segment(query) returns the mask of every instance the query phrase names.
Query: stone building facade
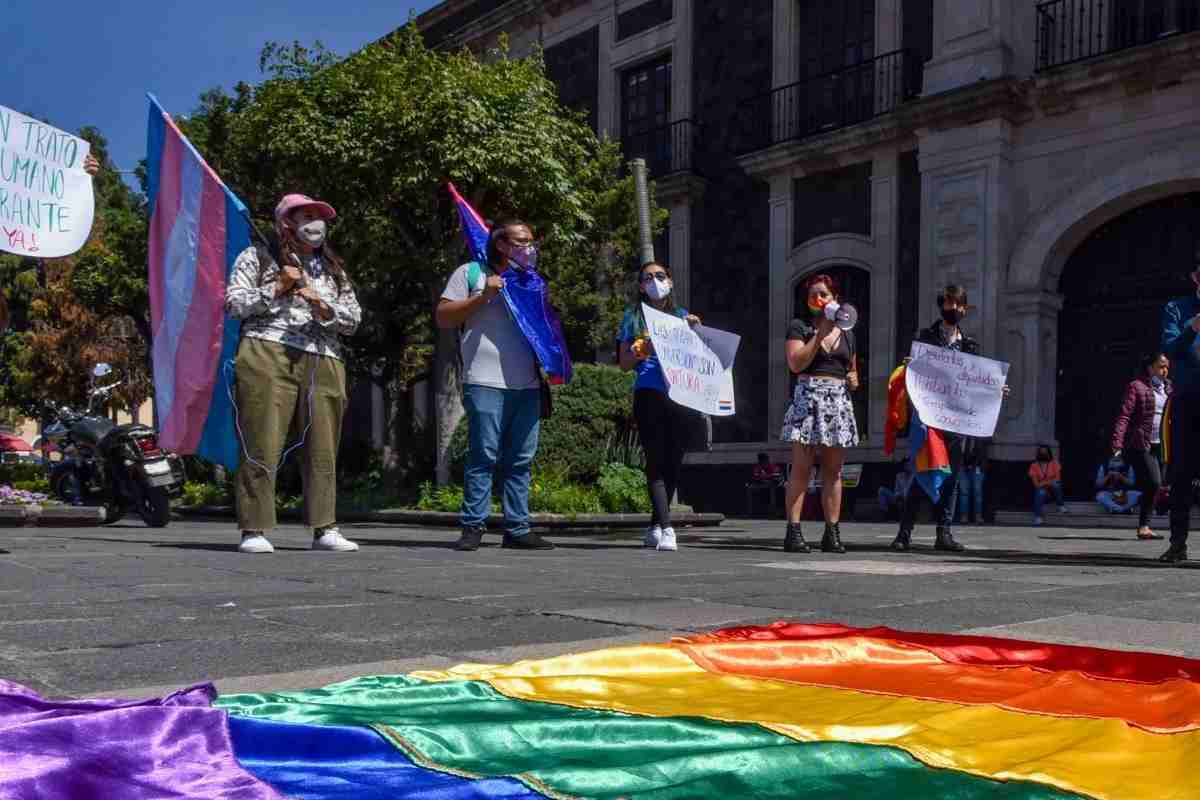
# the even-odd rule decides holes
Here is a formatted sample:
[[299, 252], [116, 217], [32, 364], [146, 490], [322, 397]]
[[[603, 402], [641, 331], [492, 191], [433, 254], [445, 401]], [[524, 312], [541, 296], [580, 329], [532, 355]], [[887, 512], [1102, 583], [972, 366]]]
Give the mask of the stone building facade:
[[832, 272], [863, 314], [858, 333], [865, 387], [856, 402], [864, 441], [849, 460], [868, 464], [866, 484], [889, 480], [892, 468], [882, 451], [886, 379], [917, 331], [937, 318], [934, 295], [947, 282], [967, 286], [974, 308], [965, 324], [988, 355], [1010, 362], [1012, 393], [992, 443], [996, 503], [1025, 504], [1027, 491], [1022, 474], [1038, 442], [1061, 445], [1069, 494], [1082, 498], [1104, 449], [1123, 383], [1133, 374], [1138, 354], [1156, 346], [1161, 306], [1191, 288], [1187, 276], [1200, 251], [1200, 4], [1177, 0], [515, 0], [447, 0], [417, 19], [432, 43], [482, 49], [506, 32], [517, 54], [540, 44], [564, 102], [588, 111], [598, 132], [622, 140], [628, 156], [646, 156], [671, 223], [663, 245], [684, 302], [709, 323], [743, 335], [736, 368], [739, 415], [716, 425], [713, 451], [689, 455], [689, 477], [713, 506], [737, 509], [747, 468], [760, 450], [788, 459], [776, 437], [792, 385], [784, 360], [784, 332], [800, 303], [797, 288], [814, 271]]

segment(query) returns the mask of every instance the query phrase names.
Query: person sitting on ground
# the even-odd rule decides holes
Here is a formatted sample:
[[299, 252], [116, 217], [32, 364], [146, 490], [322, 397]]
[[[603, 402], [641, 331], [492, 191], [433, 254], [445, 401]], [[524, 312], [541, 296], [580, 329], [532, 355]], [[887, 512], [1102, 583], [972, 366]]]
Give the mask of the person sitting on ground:
[[1033, 524], [1037, 526], [1043, 524], [1043, 510], [1047, 497], [1053, 493], [1059, 514], [1066, 513], [1061, 480], [1061, 465], [1054, 457], [1052, 449], [1047, 445], [1043, 445], [1038, 448], [1036, 459], [1030, 466], [1028, 473], [1034, 487], [1033, 504]]
[[878, 491], [878, 498], [881, 509], [888, 519], [899, 519], [903, 512], [906, 498], [913, 478], [911, 461], [907, 458], [902, 461], [894, 483], [894, 488], [880, 487]]
[[761, 486], [770, 487], [781, 485], [783, 481], [783, 472], [781, 466], [770, 461], [767, 453], [760, 452], [757, 456], [757, 464], [752, 468], [751, 483]]
[[1117, 514], [1129, 513], [1139, 505], [1142, 492], [1131, 489], [1135, 484], [1135, 473], [1133, 467], [1126, 463], [1117, 455], [1098, 467], [1095, 485], [1097, 490], [1096, 501], [1110, 513]]

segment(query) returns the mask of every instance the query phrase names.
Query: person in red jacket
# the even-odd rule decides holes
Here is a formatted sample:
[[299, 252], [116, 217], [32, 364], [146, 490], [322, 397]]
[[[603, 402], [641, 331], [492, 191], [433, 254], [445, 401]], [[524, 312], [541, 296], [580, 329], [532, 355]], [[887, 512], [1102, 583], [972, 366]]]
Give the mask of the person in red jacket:
[[1161, 436], [1163, 412], [1172, 387], [1168, 378], [1170, 362], [1164, 353], [1156, 352], [1143, 357], [1140, 362], [1140, 372], [1127, 386], [1121, 409], [1114, 424], [1111, 445], [1114, 457], [1123, 456], [1125, 461], [1133, 467], [1141, 497], [1137, 538], [1143, 540], [1162, 539], [1149, 526], [1155, 500], [1162, 483], [1162, 466], [1163, 458]]

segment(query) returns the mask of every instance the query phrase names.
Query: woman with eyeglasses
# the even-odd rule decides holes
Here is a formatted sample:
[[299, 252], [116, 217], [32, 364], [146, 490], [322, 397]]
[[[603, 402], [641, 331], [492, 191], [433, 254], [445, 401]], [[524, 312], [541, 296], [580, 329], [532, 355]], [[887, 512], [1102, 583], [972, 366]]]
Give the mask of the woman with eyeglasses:
[[675, 304], [671, 294], [673, 286], [668, 267], [656, 262], [649, 262], [639, 271], [638, 290], [633, 304], [626, 310], [619, 333], [619, 361], [621, 369], [635, 371], [634, 396], [634, 415], [645, 456], [647, 485], [652, 505], [652, 518], [643, 540], [644, 547], [673, 552], [677, 549], [676, 535], [671, 522], [670, 502], [676, 491], [686, 443], [687, 411], [668, 398], [669, 387], [652, 344], [642, 307], [643, 302], [659, 311], [685, 319], [694, 326], [701, 320]]
[[837, 300], [838, 286], [830, 275], [818, 274], [806, 281], [808, 319], [794, 319], [787, 330], [786, 361], [796, 378], [793, 400], [785, 415], [781, 438], [792, 445], [792, 468], [788, 490], [787, 506], [788, 520], [784, 543], [785, 552], [807, 553], [812, 550], [800, 531], [803, 502], [812, 465], [819, 460], [825, 528], [820, 547], [823, 552], [845, 553], [839, 527], [842, 498], [842, 470], [846, 448], [858, 445], [857, 427], [849, 392], [858, 389], [854, 332], [839, 329], [824, 312], [825, 306]]

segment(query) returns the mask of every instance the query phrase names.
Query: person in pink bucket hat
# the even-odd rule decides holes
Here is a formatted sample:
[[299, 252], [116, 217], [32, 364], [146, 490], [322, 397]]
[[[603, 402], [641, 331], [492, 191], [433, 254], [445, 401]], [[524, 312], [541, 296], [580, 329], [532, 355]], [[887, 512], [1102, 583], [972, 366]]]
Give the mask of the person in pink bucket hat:
[[[271, 553], [274, 549], [267, 535], [276, 525], [275, 497], [277, 471], [292, 450], [303, 448], [302, 471], [306, 524], [313, 529], [313, 550], [356, 551], [359, 545], [343, 537], [336, 523], [336, 461], [347, 401], [346, 376], [340, 338], [354, 334], [361, 320], [361, 309], [342, 260], [328, 244], [328, 221], [337, 217], [332, 205], [301, 194], [287, 194], [274, 209], [278, 246], [252, 245], [237, 257], [226, 295], [226, 310], [242, 323], [242, 336], [235, 363], [237, 433], [243, 446], [242, 463], [236, 474], [236, 508], [242, 536], [239, 551], [246, 553]], [[297, 438], [289, 443], [289, 431]]]

